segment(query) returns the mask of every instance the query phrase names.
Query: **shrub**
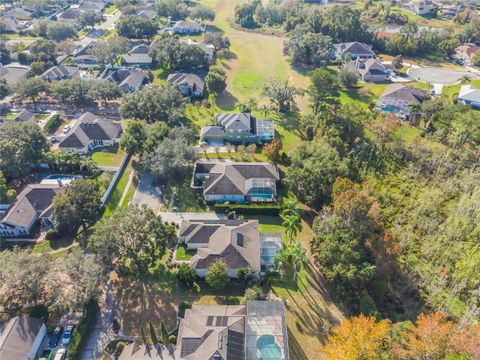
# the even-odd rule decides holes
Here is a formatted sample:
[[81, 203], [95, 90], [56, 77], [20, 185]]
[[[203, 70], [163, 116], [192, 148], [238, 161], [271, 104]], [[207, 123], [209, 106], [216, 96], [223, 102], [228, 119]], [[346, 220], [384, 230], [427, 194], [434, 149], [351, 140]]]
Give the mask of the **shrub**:
[[122, 352], [125, 346], [125, 343], [120, 341], [120, 342], [117, 343], [115, 349], [115, 354], [118, 358]]
[[245, 291], [245, 297], [246, 301], [250, 301], [259, 300], [261, 297], [263, 293], [262, 288], [258, 286], [254, 286], [250, 288], [247, 288]]
[[197, 278], [197, 275], [194, 269], [187, 263], [181, 263], [179, 267], [177, 274], [178, 279], [182, 282], [190, 286], [190, 285], [194, 283]]
[[44, 320], [48, 319], [48, 310], [46, 306], [42, 304], [38, 304], [40, 305], [36, 305], [30, 309], [29, 316], [40, 319], [44, 319]]
[[226, 213], [234, 211], [238, 214], [249, 215], [258, 215], [275, 216], [279, 216], [280, 212], [280, 207], [277, 205], [257, 205], [249, 204], [251, 205], [231, 204], [220, 204], [216, 203], [214, 206], [214, 211], [217, 213]]
[[181, 310], [190, 309], [192, 307], [191, 303], [187, 300], [183, 300], [180, 304], [179, 306]]
[[255, 284], [257, 280], [257, 278], [256, 273], [254, 269], [249, 267], [245, 267], [247, 268], [242, 268], [238, 269], [237, 275], [239, 280], [245, 284], [247, 286], [251, 286]]
[[87, 336], [94, 327], [98, 310], [98, 305], [95, 299], [91, 298], [85, 306], [81, 317], [77, 324], [72, 336], [67, 355], [67, 359], [72, 360], [76, 360], [80, 358], [80, 355], [86, 340]]
[[46, 333], [49, 335], [53, 334], [55, 327], [56, 329], [56, 324], [47, 324], [46, 327]]
[[46, 240], [55, 240], [59, 238], [59, 235], [55, 229], [52, 228], [48, 230], [45, 237]]
[[205, 280], [208, 285], [214, 289], [218, 290], [224, 288], [228, 284], [229, 280], [228, 271], [228, 267], [226, 263], [222, 260], [217, 260], [211, 264], [208, 268], [206, 275]]
[[60, 125], [62, 121], [59, 115], [57, 114], [53, 114], [47, 122], [44, 127], [44, 131], [48, 134], [53, 134], [57, 130]]
[[177, 337], [174, 335], [170, 335], [168, 339], [169, 343], [172, 344], [176, 344], [177, 340]]

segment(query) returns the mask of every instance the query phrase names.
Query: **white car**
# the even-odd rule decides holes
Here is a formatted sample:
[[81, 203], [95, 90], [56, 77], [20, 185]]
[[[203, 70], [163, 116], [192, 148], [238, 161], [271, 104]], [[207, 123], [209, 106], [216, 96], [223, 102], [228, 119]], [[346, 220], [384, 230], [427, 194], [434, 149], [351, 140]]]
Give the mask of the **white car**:
[[68, 133], [70, 129], [70, 125], [65, 125], [63, 128], [63, 132], [64, 134]]
[[54, 360], [61, 360], [65, 359], [66, 351], [66, 349], [62, 348], [58, 350], [57, 351], [55, 355]]

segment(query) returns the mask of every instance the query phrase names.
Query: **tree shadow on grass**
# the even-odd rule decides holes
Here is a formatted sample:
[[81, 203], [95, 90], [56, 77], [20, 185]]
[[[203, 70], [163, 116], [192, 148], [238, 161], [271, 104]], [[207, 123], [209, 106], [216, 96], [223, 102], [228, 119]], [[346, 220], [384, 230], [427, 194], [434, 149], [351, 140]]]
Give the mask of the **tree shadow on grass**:
[[235, 106], [238, 101], [238, 97], [237, 99], [233, 94], [226, 90], [220, 94], [215, 98], [215, 102], [216, 106], [222, 110], [226, 111], [230, 111], [235, 109]]
[[294, 335], [291, 331], [291, 330], [287, 328], [288, 335], [289, 351], [290, 357], [291, 359], [300, 360], [309, 360], [307, 356], [302, 348], [302, 346]]
[[224, 31], [217, 26], [213, 24], [207, 24], [205, 30], [205, 32], [209, 32], [224, 33]]

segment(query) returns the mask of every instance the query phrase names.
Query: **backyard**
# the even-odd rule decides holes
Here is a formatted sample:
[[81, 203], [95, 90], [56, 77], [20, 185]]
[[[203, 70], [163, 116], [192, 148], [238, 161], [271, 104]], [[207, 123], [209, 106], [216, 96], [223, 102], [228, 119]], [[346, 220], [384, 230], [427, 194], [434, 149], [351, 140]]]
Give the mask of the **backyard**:
[[91, 152], [90, 155], [92, 159], [97, 165], [97, 166], [116, 167], [120, 166], [122, 160], [125, 156], [125, 152], [118, 147], [107, 147], [109, 148], [104, 148]]

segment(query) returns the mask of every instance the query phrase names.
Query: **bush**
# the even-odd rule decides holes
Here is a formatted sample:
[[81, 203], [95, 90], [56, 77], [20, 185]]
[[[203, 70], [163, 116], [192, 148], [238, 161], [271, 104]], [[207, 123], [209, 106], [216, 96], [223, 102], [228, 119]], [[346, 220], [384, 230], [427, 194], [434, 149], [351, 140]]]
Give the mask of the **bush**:
[[181, 310], [190, 309], [192, 307], [191, 303], [187, 300], [183, 300], [180, 304], [179, 306]]
[[47, 320], [48, 318], [48, 310], [46, 306], [42, 304], [38, 304], [40, 305], [36, 305], [30, 309], [29, 316], [32, 317], [40, 319]]
[[95, 299], [92, 298], [85, 306], [81, 317], [77, 324], [72, 336], [67, 355], [67, 359], [72, 360], [76, 360], [80, 358], [80, 355], [86, 340], [87, 336], [93, 328], [95, 324], [98, 310], [98, 305]]
[[255, 205], [249, 204], [251, 205], [231, 204], [220, 204], [216, 203], [214, 206], [214, 211], [217, 213], [228, 213], [234, 211], [238, 214], [249, 215], [256, 215], [275, 216], [279, 216], [280, 212], [280, 207], [277, 205]]
[[190, 285], [194, 283], [197, 278], [197, 275], [194, 269], [187, 263], [181, 263], [179, 267], [177, 274], [178, 280], [188, 285]]
[[169, 343], [172, 344], [176, 344], [177, 340], [177, 337], [174, 335], [170, 335], [168, 339]]
[[261, 297], [263, 293], [262, 288], [258, 286], [254, 286], [250, 288], [247, 288], [245, 291], [245, 297], [246, 301], [250, 301], [259, 300]]
[[50, 323], [52, 324], [47, 324], [46, 327], [46, 333], [49, 335], [53, 334], [54, 331], [57, 326], [58, 325], [54, 324]]
[[48, 134], [53, 134], [57, 130], [60, 125], [62, 121], [62, 120], [58, 114], [53, 114], [47, 122], [44, 127], [44, 131]]
[[247, 286], [251, 286], [255, 284], [257, 282], [257, 278], [256, 273], [254, 269], [249, 267], [245, 267], [247, 268], [242, 268], [238, 269], [237, 274], [239, 280]]
[[60, 235], [59, 235], [55, 229], [52, 228], [48, 230], [45, 237], [46, 240], [54, 240], [58, 239]]
[[212, 288], [217, 290], [222, 289], [227, 285], [230, 279], [228, 275], [228, 267], [226, 263], [222, 260], [217, 260], [208, 267], [205, 279], [206, 283]]
[[118, 358], [122, 352], [125, 346], [125, 343], [120, 341], [120, 342], [117, 343], [115, 349], [115, 354]]

